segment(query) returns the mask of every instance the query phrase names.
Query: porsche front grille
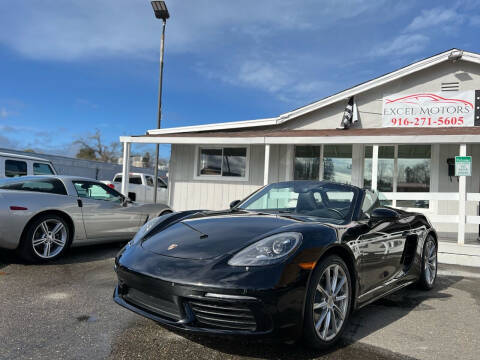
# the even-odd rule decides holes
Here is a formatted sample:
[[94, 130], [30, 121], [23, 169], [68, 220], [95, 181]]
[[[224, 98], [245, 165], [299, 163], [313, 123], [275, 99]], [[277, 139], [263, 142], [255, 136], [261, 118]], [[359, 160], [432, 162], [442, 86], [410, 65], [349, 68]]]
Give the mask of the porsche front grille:
[[250, 309], [244, 305], [225, 302], [208, 301], [200, 300], [192, 300], [188, 302], [193, 312], [198, 323], [204, 326], [223, 329], [236, 330], [255, 331], [257, 327], [255, 317]]
[[180, 320], [182, 317], [182, 315], [178, 305], [172, 301], [156, 297], [135, 289], [129, 288], [127, 293], [122, 297], [128, 302], [152, 313], [169, 319], [176, 320]]

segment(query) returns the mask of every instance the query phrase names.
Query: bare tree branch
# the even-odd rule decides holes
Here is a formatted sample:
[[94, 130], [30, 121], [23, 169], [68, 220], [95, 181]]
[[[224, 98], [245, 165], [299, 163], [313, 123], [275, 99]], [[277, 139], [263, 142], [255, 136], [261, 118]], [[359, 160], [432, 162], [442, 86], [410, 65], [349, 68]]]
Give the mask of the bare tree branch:
[[114, 142], [109, 145], [104, 145], [102, 138], [101, 132], [97, 129], [94, 134], [90, 135], [86, 137], [77, 139], [73, 144], [79, 144], [80, 148], [76, 156], [78, 158], [82, 158], [91, 160], [95, 160], [107, 162], [117, 162], [119, 151], [118, 153], [119, 143]]

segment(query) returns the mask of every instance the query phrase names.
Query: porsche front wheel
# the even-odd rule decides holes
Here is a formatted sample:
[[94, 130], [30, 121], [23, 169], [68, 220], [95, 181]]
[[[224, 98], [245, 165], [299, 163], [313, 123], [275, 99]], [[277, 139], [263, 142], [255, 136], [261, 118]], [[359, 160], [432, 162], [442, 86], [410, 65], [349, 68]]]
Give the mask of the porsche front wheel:
[[334, 255], [326, 258], [319, 263], [313, 273], [308, 290], [305, 314], [304, 332], [306, 340], [311, 347], [322, 350], [332, 346], [339, 340], [346, 326], [349, 317], [352, 292], [351, 277], [348, 268], [345, 263], [340, 257]]

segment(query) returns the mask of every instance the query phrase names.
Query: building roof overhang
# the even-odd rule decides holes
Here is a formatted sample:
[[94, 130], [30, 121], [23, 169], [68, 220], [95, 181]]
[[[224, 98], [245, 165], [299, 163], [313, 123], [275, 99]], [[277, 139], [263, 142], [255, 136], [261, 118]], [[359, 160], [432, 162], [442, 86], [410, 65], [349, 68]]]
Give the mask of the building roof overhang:
[[331, 129], [321, 130], [250, 130], [202, 132], [167, 134], [151, 134], [136, 136], [123, 136], [119, 139], [123, 142], [171, 144], [412, 144], [455, 143], [480, 143], [480, 127], [445, 127], [441, 128], [371, 128], [367, 129], [357, 128], [346, 130]]

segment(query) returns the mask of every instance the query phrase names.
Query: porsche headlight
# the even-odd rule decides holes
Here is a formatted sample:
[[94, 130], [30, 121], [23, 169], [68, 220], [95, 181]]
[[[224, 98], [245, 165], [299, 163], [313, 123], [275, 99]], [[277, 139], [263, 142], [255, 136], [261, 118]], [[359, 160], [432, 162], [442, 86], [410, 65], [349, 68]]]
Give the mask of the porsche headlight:
[[148, 232], [162, 221], [164, 220], [162, 215], [153, 219], [144, 224], [136, 234], [132, 240], [128, 243], [128, 246], [133, 246], [137, 244]]
[[300, 246], [302, 239], [302, 234], [295, 232], [286, 232], [273, 235], [263, 239], [249, 246], [238, 253], [229, 260], [228, 264], [234, 266], [258, 266], [274, 264], [280, 262], [293, 252]]

